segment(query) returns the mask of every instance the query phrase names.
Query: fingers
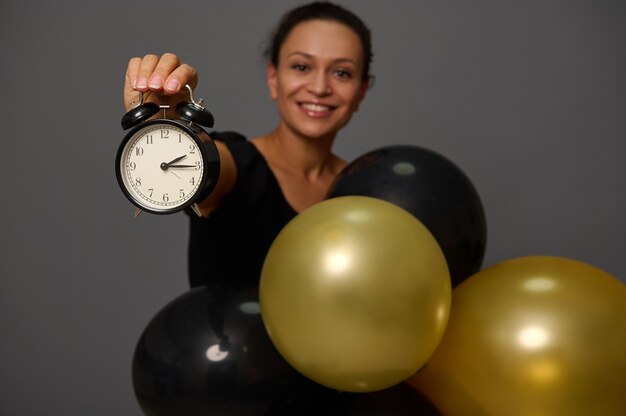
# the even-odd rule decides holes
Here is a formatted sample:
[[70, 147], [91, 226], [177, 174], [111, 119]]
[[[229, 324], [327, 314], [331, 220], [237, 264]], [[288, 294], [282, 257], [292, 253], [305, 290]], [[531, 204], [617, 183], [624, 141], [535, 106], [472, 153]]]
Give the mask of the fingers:
[[169, 95], [177, 94], [185, 84], [190, 84], [193, 88], [197, 82], [197, 74], [195, 69], [189, 65], [183, 64], [177, 56], [171, 53], [167, 53], [159, 57], [150, 53], [142, 58], [132, 58], [129, 62], [127, 72], [126, 82], [128, 86], [137, 91], [145, 92], [152, 91]]
[[[144, 56], [139, 63], [138, 71], [137, 72], [133, 87], [135, 89], [142, 92], [146, 92], [149, 90], [148, 85], [150, 79], [159, 61], [159, 56], [150, 54]], [[156, 87], [155, 90], [159, 90]]]
[[139, 69], [141, 65], [142, 59], [137, 57], [130, 59], [128, 64], [125, 78], [124, 91], [124, 104], [126, 111], [130, 111], [132, 102], [138, 102], [138, 96], [137, 91], [135, 87], [137, 83], [137, 79], [139, 74]]
[[[160, 58], [155, 55], [146, 55], [142, 61], [139, 70], [138, 78], [135, 87], [138, 90], [144, 92], [150, 90], [157, 92], [162, 92], [165, 80], [176, 67], [180, 65], [180, 62], [177, 56], [172, 54], [165, 54]], [[173, 92], [178, 92], [177, 90]]]
[[142, 58], [135, 57], [135, 58], [130, 59], [127, 67], [125, 83], [125, 89], [134, 89], [137, 82], [137, 78]]
[[150, 54], [140, 57], [135, 57], [129, 60], [124, 87], [124, 103], [128, 112], [132, 102], [136, 102], [138, 96], [137, 91], [144, 93], [144, 100], [165, 104], [170, 104], [188, 98], [188, 92], [183, 88], [187, 83], [194, 89], [197, 83], [197, 72], [194, 67], [181, 62], [177, 56], [171, 53], [166, 53], [161, 56]]
[[163, 89], [166, 94], [176, 94], [185, 84], [189, 84], [194, 89], [197, 83], [197, 72], [194, 68], [186, 64], [181, 64], [172, 71], [169, 76], [165, 79]]

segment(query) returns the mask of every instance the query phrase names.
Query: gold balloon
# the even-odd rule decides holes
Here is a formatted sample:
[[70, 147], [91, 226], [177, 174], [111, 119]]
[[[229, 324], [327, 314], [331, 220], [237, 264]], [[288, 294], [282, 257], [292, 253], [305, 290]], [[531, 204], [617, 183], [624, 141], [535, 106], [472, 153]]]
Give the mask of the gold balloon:
[[447, 416], [477, 415], [538, 416], [626, 415], [626, 286], [614, 277], [588, 264], [565, 258], [534, 256], [511, 260], [480, 271], [453, 290], [449, 324], [439, 346], [424, 369], [410, 379], [409, 383], [422, 392]]
[[286, 360], [301, 373], [320, 384], [342, 391], [365, 392], [380, 390], [403, 381], [422, 366], [435, 349], [443, 334], [448, 319], [451, 296], [451, 284], [444, 256], [435, 239], [425, 227], [409, 213], [388, 202], [368, 197], [348, 196], [323, 201], [297, 216], [277, 236], [266, 257], [262, 272], [259, 295], [263, 320], [274, 345]]

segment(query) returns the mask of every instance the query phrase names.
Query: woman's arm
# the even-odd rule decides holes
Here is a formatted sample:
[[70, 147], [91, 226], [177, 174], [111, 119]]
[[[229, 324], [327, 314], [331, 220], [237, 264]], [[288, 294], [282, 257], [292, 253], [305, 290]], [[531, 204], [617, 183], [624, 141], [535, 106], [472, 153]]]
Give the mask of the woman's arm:
[[235, 162], [231, 153], [223, 142], [219, 141], [215, 141], [216, 146], [220, 157], [220, 172], [218, 180], [215, 187], [209, 196], [208, 196], [202, 201], [197, 203], [197, 209], [202, 217], [206, 217], [218, 207], [223, 197], [227, 195], [233, 188], [237, 179], [237, 171]]

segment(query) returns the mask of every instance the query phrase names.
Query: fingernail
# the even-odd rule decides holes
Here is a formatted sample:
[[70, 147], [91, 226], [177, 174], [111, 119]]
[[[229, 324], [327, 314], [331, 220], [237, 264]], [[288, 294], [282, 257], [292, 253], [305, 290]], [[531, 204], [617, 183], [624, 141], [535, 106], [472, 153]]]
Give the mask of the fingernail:
[[145, 77], [141, 77], [137, 80], [136, 84], [136, 88], [139, 89], [143, 89], [147, 88], [147, 78]]
[[157, 89], [161, 88], [162, 86], [163, 81], [161, 77], [157, 75], [156, 75], [151, 78], [149, 85], [150, 88]]
[[138, 79], [135, 78], [131, 79], [131, 85], [134, 90], [136, 88], [137, 80]]
[[166, 89], [172, 91], [176, 91], [179, 85], [179, 82], [175, 79], [173, 79], [169, 81], [166, 86]]

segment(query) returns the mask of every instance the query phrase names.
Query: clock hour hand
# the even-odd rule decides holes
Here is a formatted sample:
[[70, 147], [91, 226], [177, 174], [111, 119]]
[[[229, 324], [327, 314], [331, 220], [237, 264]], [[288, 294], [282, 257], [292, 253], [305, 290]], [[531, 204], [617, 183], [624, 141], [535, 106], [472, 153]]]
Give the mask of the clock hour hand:
[[174, 159], [169, 162], [162, 162], [160, 166], [162, 170], [166, 170], [171, 166], [177, 162], [185, 158], [188, 155], [183, 155]]

